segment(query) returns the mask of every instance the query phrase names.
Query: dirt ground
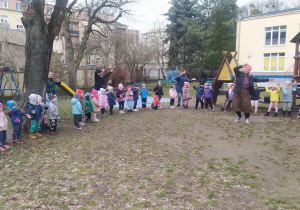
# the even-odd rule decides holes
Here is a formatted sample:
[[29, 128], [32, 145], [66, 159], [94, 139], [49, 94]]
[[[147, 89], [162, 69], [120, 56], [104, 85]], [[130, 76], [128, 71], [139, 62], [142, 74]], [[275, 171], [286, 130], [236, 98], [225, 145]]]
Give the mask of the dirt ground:
[[234, 113], [225, 113], [220, 111], [220, 104], [216, 104], [216, 112], [195, 110], [192, 103], [189, 109], [178, 108], [171, 110], [167, 104], [163, 104], [163, 110], [149, 110], [119, 115], [115, 108], [115, 115], [102, 118], [100, 122], [87, 125], [82, 131], [73, 128], [70, 103], [68, 99], [59, 99], [60, 119], [58, 123], [59, 136], [46, 135], [33, 141], [26, 136], [26, 143], [0, 153], [0, 209], [232, 209], [300, 209], [300, 123], [294, 112], [292, 117], [263, 117], [265, 109], [260, 107], [259, 116], [250, 116], [251, 124], [245, 124], [244, 119], [236, 124]]

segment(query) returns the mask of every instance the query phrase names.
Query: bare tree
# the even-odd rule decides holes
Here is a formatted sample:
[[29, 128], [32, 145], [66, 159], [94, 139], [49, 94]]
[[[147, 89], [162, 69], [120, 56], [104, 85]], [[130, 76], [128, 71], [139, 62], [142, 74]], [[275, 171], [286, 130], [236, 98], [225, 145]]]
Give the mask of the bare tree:
[[[25, 89], [25, 93], [23, 98], [27, 99], [31, 93], [35, 93], [40, 95], [45, 96], [46, 88], [51, 56], [52, 51], [53, 47], [53, 41], [60, 31], [61, 25], [65, 16], [68, 0], [56, 0], [55, 2], [54, 9], [49, 22], [47, 23], [44, 17], [45, 0], [22, 0], [23, 4], [23, 15], [22, 19], [21, 19], [26, 31], [26, 35], [25, 54], [26, 59], [25, 64], [24, 85]], [[78, 0], [73, 0], [70, 5], [72, 5]]]
[[[63, 24], [63, 32], [65, 39], [65, 43], [66, 63], [68, 64], [69, 72], [69, 84], [71, 88], [76, 89], [77, 87], [77, 71], [81, 62], [83, 58], [86, 47], [90, 34], [97, 33], [102, 36], [107, 37], [104, 28], [105, 27], [111, 28], [108, 25], [114, 23], [124, 14], [128, 14], [128, 12], [124, 9], [126, 6], [135, 2], [135, 0], [92, 0], [86, 1], [84, 5], [79, 5], [77, 6], [80, 12], [81, 13], [85, 13], [88, 20], [87, 26], [85, 28], [78, 52], [76, 54], [74, 49], [71, 37], [70, 24], [70, 20], [72, 13], [69, 13], [66, 17]], [[116, 17], [112, 19], [105, 19], [105, 16], [99, 14], [105, 11], [106, 13], [109, 11], [113, 13], [117, 13]], [[71, 4], [68, 8], [68, 11], [72, 9]]]
[[286, 9], [290, 7], [290, 5], [288, 5], [286, 0], [255, 0], [243, 5], [240, 7], [239, 8], [239, 13], [241, 17], [246, 17], [251, 15], [260, 14], [276, 11], [280, 11]]
[[167, 61], [168, 55], [169, 44], [165, 42], [167, 36], [164, 29], [164, 24], [161, 22], [155, 22], [154, 25], [153, 31], [148, 33], [145, 35], [146, 39], [147, 40], [144, 40], [149, 47], [153, 48], [155, 55], [155, 63], [157, 64], [158, 70], [158, 78], [159, 76], [159, 79], [161, 74], [165, 80], [166, 77], [164, 71], [165, 65]]
[[151, 47], [144, 43], [139, 43], [139, 42], [135, 34], [128, 33], [122, 37], [124, 38], [124, 39], [121, 46], [120, 47], [120, 54], [121, 60], [126, 66], [129, 71], [131, 81], [140, 81], [144, 79], [144, 72], [145, 66], [155, 59], [155, 51]]

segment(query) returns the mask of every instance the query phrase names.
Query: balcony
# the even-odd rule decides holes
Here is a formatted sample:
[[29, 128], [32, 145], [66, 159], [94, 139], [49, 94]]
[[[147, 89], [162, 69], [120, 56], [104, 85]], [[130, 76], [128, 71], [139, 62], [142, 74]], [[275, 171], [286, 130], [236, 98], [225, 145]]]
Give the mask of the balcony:
[[79, 31], [70, 30], [71, 35], [78, 35], [79, 37]]

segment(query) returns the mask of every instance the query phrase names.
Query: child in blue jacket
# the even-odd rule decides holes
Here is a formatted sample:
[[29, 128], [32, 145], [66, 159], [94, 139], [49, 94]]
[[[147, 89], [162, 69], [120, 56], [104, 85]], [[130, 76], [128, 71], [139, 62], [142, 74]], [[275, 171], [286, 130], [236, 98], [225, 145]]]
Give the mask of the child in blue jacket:
[[13, 130], [12, 137], [12, 145], [16, 147], [17, 143], [24, 143], [24, 141], [22, 138], [22, 128], [23, 116], [28, 116], [26, 117], [31, 118], [31, 116], [26, 114], [24, 111], [18, 108], [17, 107], [17, 103], [14, 101], [13, 100], [9, 100], [8, 102], [7, 100], [8, 109], [9, 107], [8, 115], [11, 119], [12, 126]]
[[142, 87], [142, 89], [140, 91], [142, 103], [142, 106], [143, 110], [146, 110], [147, 98], [147, 96], [151, 96], [151, 95], [148, 91], [148, 89], [147, 89], [145, 84], [143, 82]]
[[31, 138], [35, 139], [37, 136], [39, 137], [43, 136], [39, 133], [40, 125], [40, 120], [42, 117], [42, 113], [44, 112], [44, 108], [40, 105], [37, 94], [31, 94], [29, 97], [29, 104], [27, 108], [28, 108], [29, 114], [31, 117], [31, 121], [30, 138]]
[[77, 93], [76, 92], [73, 96], [72, 100], [71, 98], [72, 109], [72, 113], [74, 116], [74, 128], [78, 129], [82, 129], [82, 128], [79, 124], [80, 118], [82, 114], [83, 110], [82, 112], [82, 107], [80, 101], [80, 95]]
[[199, 108], [198, 107], [199, 101], [201, 105], [201, 110], [203, 110], [204, 105], [203, 100], [200, 99], [203, 97], [204, 91], [204, 82], [201, 81], [199, 86], [197, 88], [194, 84], [193, 87], [196, 91], [197, 89], [196, 94], [196, 102], [195, 109]]
[[113, 115], [113, 108], [115, 104], [116, 106], [116, 96], [114, 95], [114, 91], [113, 87], [109, 86], [108, 87], [108, 91], [109, 91], [107, 95], [108, 100], [108, 104], [110, 108], [110, 115]]

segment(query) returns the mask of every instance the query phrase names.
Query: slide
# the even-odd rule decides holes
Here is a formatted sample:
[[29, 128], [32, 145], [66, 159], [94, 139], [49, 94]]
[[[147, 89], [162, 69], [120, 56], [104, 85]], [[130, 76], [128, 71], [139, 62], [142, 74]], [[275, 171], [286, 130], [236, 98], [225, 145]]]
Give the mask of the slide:
[[63, 82], [58, 82], [60, 83], [56, 83], [57, 86], [61, 88], [64, 92], [68, 94], [68, 95], [73, 97], [73, 96], [75, 92], [75, 91], [70, 88], [67, 84]]

